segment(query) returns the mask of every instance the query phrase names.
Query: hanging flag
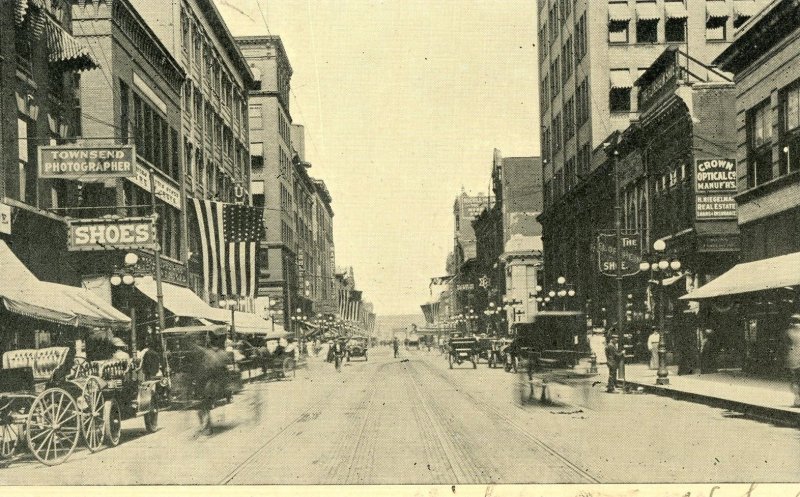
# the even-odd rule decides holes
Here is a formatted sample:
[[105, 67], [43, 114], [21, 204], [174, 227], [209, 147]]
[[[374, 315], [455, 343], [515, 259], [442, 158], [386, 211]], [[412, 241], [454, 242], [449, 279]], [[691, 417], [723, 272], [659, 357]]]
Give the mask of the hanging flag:
[[259, 208], [238, 204], [232, 204], [194, 198], [190, 204], [194, 210], [201, 246], [204, 286], [210, 294], [221, 296], [254, 297], [256, 289], [257, 261], [256, 255], [259, 241], [265, 239], [265, 230], [263, 222], [263, 211]]
[[349, 300], [349, 294], [348, 290], [344, 289], [339, 289], [339, 303], [338, 310], [339, 308], [338, 317], [343, 320], [346, 320], [347, 307]]

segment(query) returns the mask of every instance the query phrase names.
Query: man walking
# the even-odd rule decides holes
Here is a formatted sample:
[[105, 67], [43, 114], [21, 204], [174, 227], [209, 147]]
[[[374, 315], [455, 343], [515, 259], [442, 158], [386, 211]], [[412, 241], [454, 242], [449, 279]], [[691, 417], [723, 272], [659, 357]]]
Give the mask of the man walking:
[[621, 355], [617, 345], [617, 338], [615, 335], [611, 335], [608, 343], [605, 348], [606, 357], [609, 374], [607, 389], [607, 393], [614, 393], [616, 389], [617, 375], [618, 366]]

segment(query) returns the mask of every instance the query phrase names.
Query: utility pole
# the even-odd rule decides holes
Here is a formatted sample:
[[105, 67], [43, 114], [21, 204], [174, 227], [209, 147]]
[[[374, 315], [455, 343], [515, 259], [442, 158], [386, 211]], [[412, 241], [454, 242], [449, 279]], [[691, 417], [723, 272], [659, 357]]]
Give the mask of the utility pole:
[[616, 292], [617, 330], [621, 352], [622, 352], [619, 364], [619, 374], [622, 381], [623, 393], [625, 389], [625, 341], [624, 326], [625, 312], [623, 304], [622, 271], [622, 239], [621, 216], [620, 191], [620, 182], [618, 166], [618, 158], [619, 154], [615, 145], [612, 155], [612, 162], [614, 178], [615, 205], [614, 209], [615, 217], [615, 226], [616, 248], [615, 258], [616, 274]]
[[[161, 248], [160, 244], [157, 240], [153, 247], [154, 257], [155, 276], [156, 286], [157, 308], [159, 327], [159, 334], [161, 334], [165, 328], [164, 305], [162, 282], [161, 260], [160, 258]], [[156, 202], [155, 175], [155, 171], [151, 168], [149, 173], [152, 213], [155, 222], [158, 222], [158, 216]]]

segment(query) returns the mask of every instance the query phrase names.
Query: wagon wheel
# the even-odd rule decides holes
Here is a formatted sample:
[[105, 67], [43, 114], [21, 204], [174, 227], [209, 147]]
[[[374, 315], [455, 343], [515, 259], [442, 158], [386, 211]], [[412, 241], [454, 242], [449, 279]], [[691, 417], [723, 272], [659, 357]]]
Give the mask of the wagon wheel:
[[89, 450], [93, 452], [99, 451], [102, 446], [104, 437], [104, 399], [101, 386], [98, 380], [94, 378], [89, 378], [84, 387], [82, 393], [82, 398], [85, 405], [82, 414], [82, 435], [85, 443]]
[[87, 361], [85, 357], [75, 357], [71, 370], [71, 374], [72, 378], [83, 378], [87, 377], [91, 375], [91, 364]]
[[41, 393], [34, 401], [29, 412], [25, 425], [25, 429], [28, 447], [36, 459], [47, 465], [56, 465], [66, 460], [73, 453], [81, 434], [81, 414], [73, 397], [66, 391], [60, 388], [50, 388]]
[[106, 444], [112, 447], [119, 446], [121, 430], [121, 414], [119, 405], [116, 399], [112, 398], [111, 400], [106, 400], [103, 405], [103, 426], [104, 436]]
[[290, 376], [295, 377], [295, 364], [293, 358], [285, 358], [282, 365], [284, 379]]
[[4, 424], [0, 425], [0, 460], [8, 458], [14, 454], [20, 434], [19, 431], [19, 425], [10, 422], [11, 420], [9, 419], [4, 421]]

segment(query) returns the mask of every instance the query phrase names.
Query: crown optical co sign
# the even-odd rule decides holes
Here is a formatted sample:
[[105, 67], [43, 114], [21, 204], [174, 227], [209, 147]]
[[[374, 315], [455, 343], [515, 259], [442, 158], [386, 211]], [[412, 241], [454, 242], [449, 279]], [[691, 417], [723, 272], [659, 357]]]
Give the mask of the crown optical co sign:
[[61, 145], [57, 146], [39, 146], [38, 171], [39, 178], [62, 179], [98, 179], [122, 177], [130, 177], [135, 175], [135, 151], [133, 145], [86, 146], [80, 145]]

